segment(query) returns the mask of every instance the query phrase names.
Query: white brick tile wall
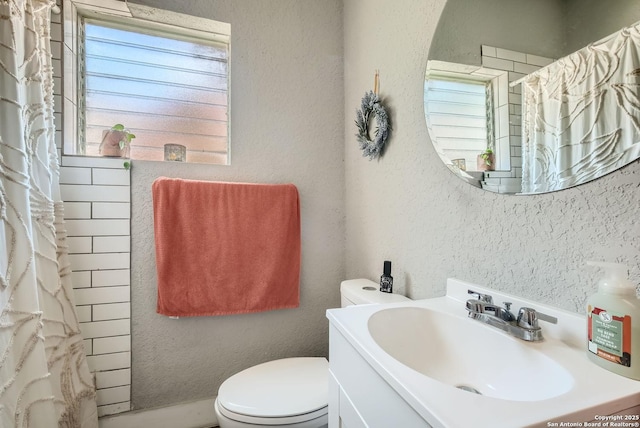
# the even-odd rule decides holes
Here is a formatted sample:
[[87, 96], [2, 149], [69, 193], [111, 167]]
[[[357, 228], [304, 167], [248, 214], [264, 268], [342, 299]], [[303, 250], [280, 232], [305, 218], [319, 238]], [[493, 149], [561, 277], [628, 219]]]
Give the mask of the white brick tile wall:
[[109, 169], [93, 168], [92, 171], [93, 175], [93, 179], [92, 183], [98, 185], [117, 185], [126, 186], [130, 184], [130, 175], [128, 170], [120, 169]]
[[130, 401], [130, 386], [119, 386], [119, 387], [100, 389], [98, 389], [97, 393], [97, 397], [99, 402], [105, 404], [111, 404], [123, 402]]
[[93, 239], [93, 253], [100, 253], [130, 252], [130, 236], [106, 236], [102, 237], [94, 236]]
[[66, 219], [87, 219], [91, 218], [91, 202], [64, 202], [64, 213]]
[[483, 44], [481, 48], [482, 56], [486, 56], [495, 57], [497, 56], [497, 48], [489, 46], [484, 45]]
[[512, 156], [516, 156], [521, 157], [522, 155], [522, 149], [521, 145], [516, 145], [518, 146], [512, 146], [511, 148], [512, 152]]
[[128, 411], [130, 410], [130, 402], [126, 402], [124, 403], [119, 403], [110, 405], [98, 406], [98, 416], [100, 417], [105, 416], [112, 415]]
[[[62, 115], [62, 111], [71, 112], [75, 109], [75, 94], [77, 86], [72, 73], [62, 73], [77, 66], [72, 55], [63, 55], [64, 50], [69, 51], [68, 43], [72, 39], [63, 40], [62, 14], [52, 14], [51, 43], [54, 77], [54, 117], [56, 129], [56, 144], [59, 150], [61, 195], [65, 205], [65, 217], [69, 239], [71, 274], [76, 300], [78, 317], [83, 335], [83, 343], [90, 369], [96, 376], [99, 416], [119, 413], [130, 410], [131, 381], [130, 298], [130, 171], [124, 169], [124, 159], [75, 156], [62, 156], [61, 150], [65, 142], [75, 131], [77, 124], [75, 114]], [[63, 85], [68, 91], [63, 98]], [[64, 29], [69, 30], [74, 23]]]
[[121, 269], [117, 270], [113, 270], [93, 271], [91, 274], [93, 287], [104, 287], [126, 285], [130, 285], [130, 273], [129, 269]]
[[130, 319], [123, 319], [121, 320], [115, 320], [81, 323], [80, 326], [84, 339], [92, 339], [98, 337], [109, 337], [130, 334]]
[[[52, 62], [53, 71], [53, 75], [56, 77], [60, 77], [62, 76], [62, 72], [61, 61], [58, 59], [53, 59]], [[59, 129], [59, 125], [57, 123], [56, 125], [56, 129]]]
[[62, 196], [65, 203], [65, 214], [75, 299], [85, 349], [90, 368], [101, 381], [97, 385], [99, 415], [113, 414], [130, 410], [130, 353], [131, 349], [130, 322], [130, 172], [123, 168], [123, 160], [116, 159], [72, 157], [62, 156], [61, 177]]
[[55, 41], [51, 41], [50, 46], [51, 50], [52, 58], [59, 59], [63, 58], [62, 57], [62, 43], [60, 42]]
[[76, 306], [76, 310], [79, 322], [87, 322], [93, 320], [91, 319], [92, 307], [89, 305], [85, 306]]
[[128, 186], [116, 186], [94, 185], [67, 185], [61, 184], [61, 193], [64, 201], [92, 201], [115, 202], [130, 202], [130, 190]]
[[[511, 170], [507, 172], [492, 172], [485, 175], [487, 184], [494, 185], [502, 191], [512, 191], [511, 189], [517, 188], [517, 181], [521, 179], [522, 174], [521, 125], [522, 115], [521, 96], [521, 86], [517, 85], [509, 89], [509, 94], [498, 94], [501, 96], [508, 95], [509, 115], [508, 123], [509, 127], [508, 133], [509, 137], [509, 150], [511, 154]], [[482, 46], [482, 65], [499, 70], [508, 71], [508, 78], [511, 83], [537, 70], [541, 67], [552, 63], [554, 59], [488, 46]], [[500, 120], [500, 125], [505, 124], [504, 120]], [[502, 100], [499, 105], [502, 106]]]
[[92, 237], [68, 237], [69, 251], [70, 254], [87, 253], [92, 253]]
[[92, 204], [93, 218], [100, 219], [129, 219], [131, 210], [130, 203], [122, 203], [114, 202], [108, 203], [96, 202]]
[[519, 73], [528, 74], [532, 73], [540, 68], [539, 66], [528, 64], [516, 62], [514, 64], [514, 71]]
[[109, 320], [130, 318], [130, 303], [126, 302], [121, 303], [117, 303], [99, 304], [93, 305], [93, 316], [92, 320], [95, 321]]
[[130, 352], [122, 352], [120, 353], [114, 353], [101, 355], [89, 356], [87, 358], [90, 370], [94, 372], [131, 368], [130, 359]]
[[101, 372], [96, 373], [96, 384], [98, 388], [110, 388], [112, 387], [129, 385], [131, 377], [131, 369], [122, 369], [120, 370], [116, 370]]
[[555, 61], [553, 60], [555, 59], [544, 57], [538, 56], [530, 54], [527, 54], [527, 61], [525, 61], [529, 64], [536, 65], [539, 67], [542, 67], [550, 64]]
[[74, 289], [91, 287], [91, 272], [87, 271], [77, 271], [71, 273], [72, 283]]
[[128, 236], [130, 233], [130, 227], [129, 220], [122, 220], [114, 219], [104, 220], [106, 219], [76, 220], [71, 219], [66, 221], [68, 236], [106, 236], [115, 235]]
[[513, 61], [506, 60], [497, 58], [487, 57], [482, 57], [482, 65], [485, 67], [501, 70], [509, 71], [513, 71]]
[[514, 105], [513, 107], [512, 114], [519, 115], [523, 114], [522, 113], [522, 106], [520, 105]]
[[104, 338], [99, 338], [93, 339], [93, 355], [106, 354], [116, 352], [131, 352], [131, 341], [129, 335], [126, 336], [119, 336]]
[[51, 39], [51, 40], [62, 41], [62, 25], [59, 23], [54, 23], [52, 22], [50, 31]]
[[71, 254], [70, 257], [71, 263], [74, 269], [81, 270], [117, 269], [128, 269], [130, 266], [130, 253], [95, 253], [93, 254]]
[[72, 156], [63, 156], [61, 163], [62, 166], [91, 167], [102, 168], [111, 168], [122, 169], [124, 160], [120, 158], [110, 158], [94, 157]]
[[74, 293], [76, 305], [94, 305], [112, 303], [122, 303], [130, 301], [130, 286], [115, 286], [113, 287], [99, 287], [75, 289]]
[[60, 184], [91, 184], [91, 168], [82, 168], [60, 167]]
[[505, 49], [501, 48], [496, 48], [496, 57], [508, 60], [519, 62], [526, 62], [526, 54], [519, 52]]

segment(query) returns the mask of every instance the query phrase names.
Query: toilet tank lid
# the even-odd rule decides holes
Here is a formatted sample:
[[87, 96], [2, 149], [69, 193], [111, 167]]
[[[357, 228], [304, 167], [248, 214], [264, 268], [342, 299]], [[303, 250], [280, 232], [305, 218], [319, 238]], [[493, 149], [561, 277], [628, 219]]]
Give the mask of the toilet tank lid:
[[220, 387], [218, 394], [218, 402], [225, 408], [234, 413], [257, 417], [286, 417], [299, 415], [312, 412], [327, 406], [328, 400], [328, 361], [322, 357], [299, 357], [281, 359], [260, 364], [246, 369], [228, 378]]
[[341, 286], [341, 295], [355, 304], [382, 303], [390, 303], [406, 301], [410, 299], [402, 295], [391, 293], [384, 293], [379, 291], [379, 284], [376, 283], [368, 279], [361, 278], [342, 281]]

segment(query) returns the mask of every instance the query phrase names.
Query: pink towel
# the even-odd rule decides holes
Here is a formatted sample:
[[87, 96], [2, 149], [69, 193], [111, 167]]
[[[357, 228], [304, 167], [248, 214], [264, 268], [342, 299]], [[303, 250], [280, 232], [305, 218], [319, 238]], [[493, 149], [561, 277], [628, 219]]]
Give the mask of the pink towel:
[[208, 182], [160, 177], [152, 184], [158, 289], [157, 312], [169, 316], [202, 316], [244, 313], [299, 307], [300, 256], [301, 252], [299, 199], [296, 187], [291, 184], [280, 185]]

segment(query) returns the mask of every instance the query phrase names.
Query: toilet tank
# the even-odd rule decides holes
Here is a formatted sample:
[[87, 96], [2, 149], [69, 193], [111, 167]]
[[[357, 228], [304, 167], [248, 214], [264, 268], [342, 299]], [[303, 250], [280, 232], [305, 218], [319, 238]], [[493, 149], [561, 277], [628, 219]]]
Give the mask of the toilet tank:
[[345, 307], [353, 305], [380, 303], [387, 303], [400, 302], [410, 300], [406, 297], [398, 294], [379, 292], [379, 284], [367, 279], [353, 279], [347, 280], [341, 282], [341, 307]]

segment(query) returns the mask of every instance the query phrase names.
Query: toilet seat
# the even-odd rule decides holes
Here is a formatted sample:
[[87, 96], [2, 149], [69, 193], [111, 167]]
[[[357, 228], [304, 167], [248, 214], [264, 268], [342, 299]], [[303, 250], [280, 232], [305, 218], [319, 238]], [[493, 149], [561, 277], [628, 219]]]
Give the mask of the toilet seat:
[[321, 418], [326, 419], [328, 394], [328, 361], [321, 357], [300, 357], [270, 361], [244, 370], [226, 380], [220, 387], [216, 403], [216, 410], [226, 418], [243, 423], [259, 425], [283, 425], [301, 423]]
[[[285, 426], [293, 428], [304, 428], [327, 427], [327, 407], [318, 410], [310, 413], [287, 417], [258, 417], [239, 414], [231, 412], [224, 408], [216, 399], [215, 404], [219, 424], [222, 418], [226, 419], [226, 426], [244, 426], [244, 424], [251, 426]], [[224, 425], [220, 424], [221, 428]]]

